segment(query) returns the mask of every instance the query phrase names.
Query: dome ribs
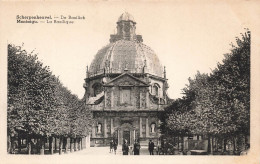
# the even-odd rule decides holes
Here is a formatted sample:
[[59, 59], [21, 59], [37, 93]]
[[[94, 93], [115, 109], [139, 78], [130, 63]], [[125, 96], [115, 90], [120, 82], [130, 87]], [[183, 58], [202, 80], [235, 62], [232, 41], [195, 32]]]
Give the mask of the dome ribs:
[[109, 63], [109, 67], [108, 70], [109, 68], [108, 72], [111, 73], [112, 73], [112, 68], [111, 70], [113, 61], [114, 58], [113, 55], [113, 51], [115, 46], [117, 43], [116, 41], [114, 44], [113, 42], [113, 45], [110, 49], [109, 54], [107, 56], [106, 61], [107, 59]]
[[149, 47], [142, 43], [135, 41], [121, 40], [117, 41], [109, 44], [100, 50], [95, 57], [95, 58], [91, 64], [89, 72], [90, 72], [90, 76], [95, 76], [104, 73], [105, 68], [107, 73], [123, 73], [126, 67], [129, 73], [142, 73], [146, 62], [146, 68], [145, 72], [158, 77], [163, 77], [163, 69], [158, 58], [153, 50]]
[[90, 77], [93, 76], [95, 76], [102, 73], [103, 71], [102, 64], [104, 60], [105, 56], [105, 55], [107, 51], [110, 47], [111, 44], [108, 45], [104, 47], [100, 50], [99, 50], [90, 66], [89, 72]]
[[[141, 73], [144, 73], [144, 71], [147, 71], [147, 65], [144, 63], [148, 63], [147, 62], [146, 56], [141, 45], [141, 43], [138, 43], [137, 46], [137, 50], [139, 46], [140, 50], [140, 51], [142, 55], [140, 55], [140, 58], [142, 58], [140, 62], [141, 69]], [[146, 65], [146, 70], [143, 70], [145, 65]], [[138, 50], [137, 51], [138, 53]]]

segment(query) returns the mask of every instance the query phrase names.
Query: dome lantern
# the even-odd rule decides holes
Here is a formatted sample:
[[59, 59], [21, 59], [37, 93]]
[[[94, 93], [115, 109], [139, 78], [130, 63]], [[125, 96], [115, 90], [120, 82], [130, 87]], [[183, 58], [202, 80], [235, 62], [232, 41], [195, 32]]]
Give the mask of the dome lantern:
[[135, 23], [134, 17], [130, 14], [127, 12], [126, 12], [122, 14], [121, 15], [118, 19], [118, 22], [125, 21], [131, 21]]
[[136, 23], [133, 16], [131, 15], [127, 12], [125, 12], [118, 18], [117, 25], [117, 33], [113, 35], [110, 35], [110, 42], [115, 42], [115, 41], [123, 39], [124, 40], [133, 40], [141, 42], [143, 41], [141, 35], [136, 35], [135, 31], [136, 29]]

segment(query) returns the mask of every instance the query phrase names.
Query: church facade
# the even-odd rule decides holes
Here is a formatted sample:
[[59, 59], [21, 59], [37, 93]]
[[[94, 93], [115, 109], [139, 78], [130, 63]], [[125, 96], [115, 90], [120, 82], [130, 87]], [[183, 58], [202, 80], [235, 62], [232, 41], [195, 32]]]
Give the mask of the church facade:
[[141, 145], [148, 145], [148, 142], [151, 138], [156, 145], [160, 136], [158, 113], [163, 111], [164, 106], [168, 104], [168, 100], [167, 91], [168, 87], [165, 68], [162, 67], [158, 57], [152, 49], [144, 44], [142, 36], [135, 33], [136, 23], [134, 19], [129, 13], [125, 12], [119, 18], [117, 22], [117, 33], [110, 36], [110, 43], [99, 50], [87, 71], [84, 85], [85, 91], [85, 100], [88, 107], [93, 113], [94, 121], [90, 138], [90, 146], [107, 146], [112, 139], [116, 141], [120, 146], [125, 138], [132, 145], [136, 139], [139, 140]]

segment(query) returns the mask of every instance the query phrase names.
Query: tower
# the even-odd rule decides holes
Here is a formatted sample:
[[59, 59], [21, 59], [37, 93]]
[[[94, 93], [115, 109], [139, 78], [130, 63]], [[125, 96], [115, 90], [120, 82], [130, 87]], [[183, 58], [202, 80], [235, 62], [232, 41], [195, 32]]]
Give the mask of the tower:
[[163, 111], [164, 106], [168, 104], [166, 73], [163, 68], [156, 53], [148, 46], [142, 43], [143, 41], [142, 36], [135, 33], [136, 27], [136, 23], [133, 17], [129, 13], [125, 12], [119, 18], [117, 22], [117, 33], [110, 36], [110, 43], [98, 51], [87, 72], [87, 76], [84, 83], [86, 103], [88, 107], [93, 113], [95, 121], [92, 128], [91, 141], [91, 146], [103, 146], [108, 145], [112, 138], [119, 144], [122, 144], [123, 139], [127, 139], [131, 145], [135, 139], [140, 140], [141, 145], [147, 145], [149, 140], [153, 139], [156, 144], [160, 136], [158, 114]]

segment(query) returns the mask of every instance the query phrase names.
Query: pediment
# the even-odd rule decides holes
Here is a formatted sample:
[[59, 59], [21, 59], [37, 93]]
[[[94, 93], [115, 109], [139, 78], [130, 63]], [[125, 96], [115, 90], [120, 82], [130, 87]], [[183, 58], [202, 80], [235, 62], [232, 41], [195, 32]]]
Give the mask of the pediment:
[[113, 79], [109, 82], [106, 84], [104, 85], [107, 86], [149, 86], [148, 84], [141, 80], [127, 73], [125, 73]]

